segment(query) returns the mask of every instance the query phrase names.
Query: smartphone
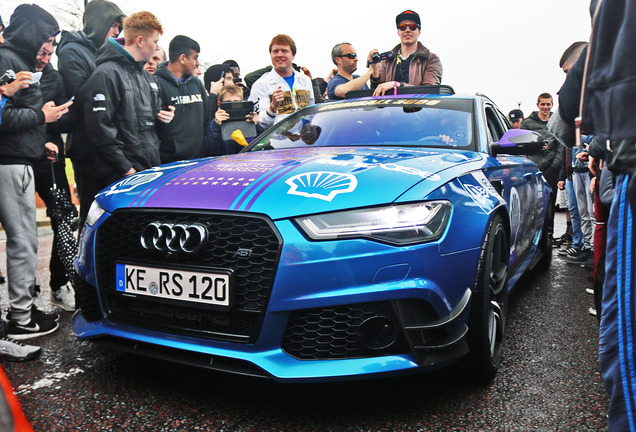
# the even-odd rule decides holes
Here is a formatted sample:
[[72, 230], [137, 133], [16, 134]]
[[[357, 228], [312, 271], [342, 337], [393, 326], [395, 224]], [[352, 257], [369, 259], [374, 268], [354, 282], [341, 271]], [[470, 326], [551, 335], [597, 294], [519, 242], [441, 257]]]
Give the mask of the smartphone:
[[25, 82], [29, 84], [35, 84], [39, 83], [40, 80], [42, 75], [42, 72], [35, 72], [34, 71], [32, 80], [26, 81]]
[[0, 86], [4, 85], [9, 84], [15, 80], [16, 79], [16, 75], [14, 71], [9, 69], [10, 70], [6, 70], [4, 74], [0, 77]]
[[246, 120], [246, 116], [254, 111], [254, 103], [250, 101], [229, 101], [227, 102], [221, 102], [220, 107], [229, 114], [229, 121], [238, 120]]

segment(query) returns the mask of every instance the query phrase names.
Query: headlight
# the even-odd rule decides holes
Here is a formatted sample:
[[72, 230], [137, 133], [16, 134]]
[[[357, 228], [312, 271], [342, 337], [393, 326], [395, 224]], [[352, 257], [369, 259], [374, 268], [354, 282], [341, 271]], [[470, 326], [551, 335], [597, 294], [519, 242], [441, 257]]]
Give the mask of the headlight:
[[102, 208], [97, 202], [98, 201], [93, 201], [89, 210], [88, 215], [87, 213], [86, 224], [89, 226], [93, 226], [105, 212], [105, 209]]
[[349, 238], [366, 238], [398, 245], [405, 245], [433, 241], [439, 239], [447, 226], [452, 206], [449, 201], [431, 201], [427, 202], [355, 210], [324, 214], [298, 218], [294, 220], [310, 238], [316, 240], [329, 240]]

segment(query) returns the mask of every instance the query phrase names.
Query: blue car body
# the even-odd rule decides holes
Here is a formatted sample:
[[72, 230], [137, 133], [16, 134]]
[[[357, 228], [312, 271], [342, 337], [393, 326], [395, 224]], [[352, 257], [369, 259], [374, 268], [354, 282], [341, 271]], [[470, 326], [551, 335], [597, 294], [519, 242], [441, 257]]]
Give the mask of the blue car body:
[[[493, 153], [491, 144], [496, 141], [501, 149], [519, 149], [530, 132], [508, 131], [509, 123], [489, 99], [479, 96], [420, 94], [350, 100], [309, 107], [256, 139], [240, 154], [172, 163], [125, 178], [98, 194], [82, 236], [76, 266], [79, 275], [76, 287], [77, 307], [72, 326], [78, 338], [134, 352], [225, 371], [284, 380], [322, 380], [404, 373], [444, 366], [470, 354], [470, 311], [482, 252], [493, 219], [505, 228], [507, 291], [548, 252], [540, 244], [548, 233], [550, 189], [537, 168], [527, 157]], [[418, 122], [437, 121], [445, 106], [455, 122], [454, 110], [459, 107], [461, 127], [452, 126], [423, 139], [394, 140], [388, 136], [410, 135], [401, 123], [418, 114]], [[427, 222], [400, 219], [422, 216]], [[425, 110], [436, 110], [427, 121]]]

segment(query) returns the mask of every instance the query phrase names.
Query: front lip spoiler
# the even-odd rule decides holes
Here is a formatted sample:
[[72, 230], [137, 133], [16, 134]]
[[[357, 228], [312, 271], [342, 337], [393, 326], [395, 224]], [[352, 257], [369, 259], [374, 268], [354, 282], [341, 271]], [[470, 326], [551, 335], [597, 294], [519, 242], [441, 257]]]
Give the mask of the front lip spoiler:
[[232, 373], [245, 376], [261, 378], [275, 378], [257, 366], [250, 362], [238, 359], [221, 356], [202, 353], [157, 345], [145, 342], [126, 339], [114, 336], [106, 336], [91, 340], [91, 342], [108, 348], [153, 358], [212, 370]]

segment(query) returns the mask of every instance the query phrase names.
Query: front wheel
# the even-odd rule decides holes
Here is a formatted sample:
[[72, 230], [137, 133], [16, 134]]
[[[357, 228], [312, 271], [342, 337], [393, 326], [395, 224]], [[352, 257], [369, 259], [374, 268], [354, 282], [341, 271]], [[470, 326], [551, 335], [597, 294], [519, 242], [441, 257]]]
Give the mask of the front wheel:
[[477, 377], [488, 381], [494, 378], [501, 362], [506, 320], [508, 291], [508, 269], [509, 251], [508, 238], [502, 217], [497, 214], [491, 222], [481, 248], [478, 270], [473, 291], [469, 321], [469, 327], [467, 339], [470, 351], [468, 357], [469, 364]]

